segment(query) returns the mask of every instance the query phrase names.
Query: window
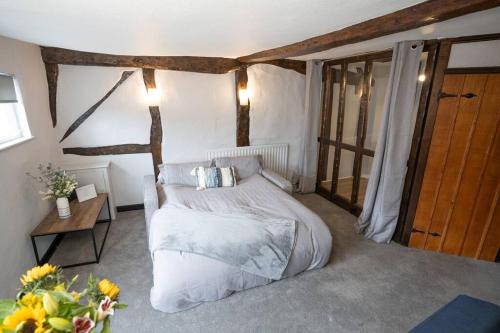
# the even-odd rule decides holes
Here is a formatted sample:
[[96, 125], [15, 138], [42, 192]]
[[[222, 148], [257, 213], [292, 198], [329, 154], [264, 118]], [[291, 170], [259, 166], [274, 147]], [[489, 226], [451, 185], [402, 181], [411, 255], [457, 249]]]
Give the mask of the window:
[[19, 87], [14, 76], [0, 73], [0, 150], [25, 141], [32, 137], [27, 121]]

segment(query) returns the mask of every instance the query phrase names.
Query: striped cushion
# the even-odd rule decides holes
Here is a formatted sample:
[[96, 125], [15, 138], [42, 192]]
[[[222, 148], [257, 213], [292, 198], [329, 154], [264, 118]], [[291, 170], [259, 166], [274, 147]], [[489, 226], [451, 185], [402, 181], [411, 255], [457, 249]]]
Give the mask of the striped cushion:
[[236, 185], [235, 173], [233, 167], [222, 168], [214, 167], [197, 167], [192, 170], [191, 174], [196, 176], [197, 182], [197, 190], [203, 190], [207, 188], [226, 187], [231, 186], [231, 187]]

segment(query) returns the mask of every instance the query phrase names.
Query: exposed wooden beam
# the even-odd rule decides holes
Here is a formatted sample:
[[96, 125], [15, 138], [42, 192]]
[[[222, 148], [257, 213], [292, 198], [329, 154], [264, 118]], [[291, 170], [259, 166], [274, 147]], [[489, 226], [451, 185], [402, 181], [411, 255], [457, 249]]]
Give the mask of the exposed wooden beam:
[[159, 106], [150, 106], [149, 109], [152, 121], [150, 132], [150, 147], [152, 155], [155, 176], [158, 177], [159, 173], [158, 165], [162, 164], [162, 127]]
[[142, 70], [144, 83], [147, 90], [148, 89], [156, 89], [155, 76], [155, 74], [154, 69], [148, 68], [143, 68]]
[[344, 45], [360, 42], [383, 36], [413, 29], [423, 26], [450, 19], [475, 12], [494, 8], [500, 5], [500, 0], [430, 0], [398, 11], [363, 22], [326, 34], [308, 39], [292, 44], [259, 52], [238, 58], [242, 62], [259, 62], [304, 55], [327, 50]]
[[247, 105], [241, 105], [239, 95], [239, 89], [247, 89], [248, 76], [247, 73], [247, 68], [243, 67], [235, 72], [235, 86], [236, 96], [237, 118], [237, 131], [236, 135], [237, 139], [237, 145], [238, 147], [250, 145], [249, 140], [249, 122], [250, 100]]
[[[151, 116], [150, 139], [150, 146], [152, 155], [154, 171], [157, 178], [159, 174], [159, 169], [158, 165], [162, 164], [162, 128], [161, 117], [160, 113], [159, 106], [149, 106], [149, 111]], [[147, 90], [152, 89], [156, 89], [155, 74], [155, 69], [144, 68], [142, 69], [143, 75], [143, 79]]]
[[305, 75], [306, 73], [306, 62], [304, 61], [288, 59], [277, 59], [275, 60], [266, 61], [262, 62], [258, 62], [248, 63], [249, 67], [250, 66], [254, 64], [268, 64], [280, 67], [286, 69], [294, 70], [295, 71], [301, 74]]
[[57, 123], [56, 101], [57, 91], [57, 85], [58, 73], [59, 73], [57, 64], [45, 63], [46, 74], [48, 86], [49, 102], [49, 106], [52, 122], [53, 127], [55, 127]]
[[135, 72], [133, 71], [124, 71], [121, 77], [109, 91], [96, 103], [92, 106], [72, 123], [72, 124], [68, 129], [63, 136], [60, 141], [61, 142], [80, 126], [87, 118], [91, 116], [104, 101], [129, 77]]
[[149, 144], [122, 144], [120, 145], [105, 146], [93, 147], [77, 147], [63, 148], [63, 154], [70, 154], [86, 156], [112, 155], [127, 154], [150, 153], [151, 149]]
[[48, 47], [41, 47], [42, 57], [45, 63], [73, 65], [95, 66], [133, 67], [194, 72], [205, 73], [222, 74], [236, 70], [241, 64], [238, 60], [230, 58], [212, 57], [176, 56], [139, 56], [117, 55], [105, 54], [77, 51], [67, 49]]

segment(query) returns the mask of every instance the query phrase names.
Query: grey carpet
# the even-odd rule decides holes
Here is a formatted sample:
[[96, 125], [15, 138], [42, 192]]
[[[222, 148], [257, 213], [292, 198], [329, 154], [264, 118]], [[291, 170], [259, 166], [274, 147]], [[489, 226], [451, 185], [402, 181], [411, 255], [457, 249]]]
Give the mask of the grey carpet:
[[[147, 247], [143, 211], [121, 212], [112, 226], [100, 264], [64, 270], [68, 277], [78, 273], [83, 280], [90, 273], [116, 281], [122, 289], [121, 299], [130, 307], [117, 313], [112, 324], [114, 332], [346, 332], [406, 332], [459, 294], [465, 294], [500, 304], [500, 264], [491, 263], [407, 248], [397, 244], [381, 245], [365, 239], [354, 233], [352, 225], [356, 221], [353, 216], [317, 195], [297, 195], [300, 201], [320, 215], [330, 227], [333, 235], [333, 249], [330, 263], [324, 268], [257, 288], [234, 294], [226, 299], [201, 305], [191, 310], [175, 314], [166, 314], [153, 310], [149, 302], [149, 293], [152, 283], [152, 266]], [[89, 234], [81, 233], [69, 236], [62, 242], [54, 257], [54, 262], [60, 264], [78, 260], [90, 259], [92, 252]]]

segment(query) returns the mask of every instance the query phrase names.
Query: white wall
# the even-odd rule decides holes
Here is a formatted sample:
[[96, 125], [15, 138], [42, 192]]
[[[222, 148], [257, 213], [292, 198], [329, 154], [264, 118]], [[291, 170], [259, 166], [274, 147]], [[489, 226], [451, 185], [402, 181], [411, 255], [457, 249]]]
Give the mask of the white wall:
[[254, 65], [248, 68], [248, 87], [250, 95], [250, 144], [255, 145], [275, 143], [289, 143], [288, 175], [290, 179], [297, 171], [299, 158], [300, 144], [302, 136], [304, 117], [305, 93], [305, 76], [293, 71], [270, 65]]
[[[69, 126], [84, 112], [104, 95], [119, 79], [124, 70], [136, 71], [78, 128], [62, 142], [62, 147], [86, 147], [133, 143], [148, 143], [151, 120], [141, 71], [136, 69], [78, 66], [60, 66], [58, 86], [58, 116], [57, 137], [61, 138]], [[206, 151], [210, 149], [234, 147], [236, 143], [235, 73], [221, 74], [205, 74], [157, 70], [156, 75], [157, 88], [161, 93], [160, 109], [163, 131], [163, 145], [162, 150], [164, 162], [200, 161], [206, 159]], [[305, 77], [293, 71], [269, 65], [257, 65], [249, 67], [249, 89], [253, 91], [251, 98], [250, 144], [290, 143], [289, 169], [291, 175], [297, 166], [305, 93]], [[93, 156], [61, 155], [62, 160], [67, 163], [102, 161], [112, 161], [111, 179], [117, 206], [142, 203], [142, 180], [144, 175], [153, 173], [151, 154]]]
[[[15, 296], [19, 283], [19, 275], [35, 263], [29, 234], [34, 226], [46, 215], [52, 206], [49, 202], [43, 201], [38, 193], [39, 187], [24, 173], [36, 171], [37, 163], [57, 162], [57, 157], [54, 132], [52, 128], [48, 102], [48, 91], [44, 66], [40, 56], [40, 50], [38, 46], [9, 39], [0, 36], [0, 72], [13, 73], [18, 80], [29, 125], [34, 139], [9, 148], [0, 152], [0, 188], [2, 192], [0, 199], [0, 268], [0, 298]], [[46, 248], [49, 240], [42, 241], [42, 247]]]
[[492, 41], [487, 41], [468, 43], [453, 44], [448, 65], [449, 68], [472, 67], [489, 67], [500, 66], [500, 40], [490, 40]]

